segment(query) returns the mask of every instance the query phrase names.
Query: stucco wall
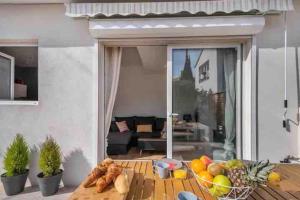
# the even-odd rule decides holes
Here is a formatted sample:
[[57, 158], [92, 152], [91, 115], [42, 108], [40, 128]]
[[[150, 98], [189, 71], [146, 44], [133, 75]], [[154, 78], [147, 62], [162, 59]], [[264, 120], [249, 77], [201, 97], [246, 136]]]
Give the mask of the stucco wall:
[[[144, 68], [142, 64], [140, 56], [136, 48], [132, 47], [133, 48], [124, 48], [123, 52], [119, 84], [116, 100], [114, 108], [113, 116], [147, 116], [166, 117], [167, 108], [166, 107], [166, 69], [163, 65], [159, 66], [155, 66], [155, 69]], [[166, 57], [165, 60], [166, 63]]]
[[284, 25], [282, 16], [266, 16], [266, 26], [263, 32], [257, 36], [258, 52], [258, 113], [259, 159], [269, 159], [272, 161], [278, 161], [288, 155], [300, 156], [300, 138], [297, 123], [297, 116], [299, 104], [299, 86], [300, 32], [300, 1], [294, 1], [296, 11], [289, 12], [287, 16], [288, 26], [288, 68], [287, 72], [288, 78], [288, 89], [287, 93], [289, 106], [287, 115], [290, 120], [290, 131], [286, 131], [282, 126], [283, 113], [284, 87]]
[[[88, 33], [88, 21], [84, 19], [76, 20], [64, 16], [65, 8], [63, 4], [52, 5], [0, 5], [0, 39], [38, 39], [39, 43], [39, 106], [0, 106], [0, 172], [3, 172], [2, 162], [3, 154], [8, 144], [13, 138], [16, 133], [22, 133], [25, 137], [32, 148], [38, 147], [39, 144], [44, 141], [46, 135], [52, 135], [60, 145], [64, 156], [63, 168], [66, 170], [63, 178], [64, 184], [71, 185], [78, 184], [88, 172], [95, 162], [96, 154], [94, 145], [95, 137], [97, 130], [97, 82], [97, 67], [94, 63], [96, 53], [95, 42]], [[30, 178], [31, 184], [36, 184], [35, 175], [38, 171], [37, 166], [37, 153], [33, 153], [30, 169], [31, 171]]]

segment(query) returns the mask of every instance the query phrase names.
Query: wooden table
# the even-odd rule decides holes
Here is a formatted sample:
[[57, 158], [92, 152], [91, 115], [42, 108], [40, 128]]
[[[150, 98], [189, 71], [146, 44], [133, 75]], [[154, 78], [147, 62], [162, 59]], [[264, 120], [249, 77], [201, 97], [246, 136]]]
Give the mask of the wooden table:
[[[118, 163], [125, 167], [131, 168], [135, 170], [135, 175], [133, 179], [129, 193], [127, 197], [128, 200], [148, 199], [159, 200], [170, 200], [177, 199], [177, 194], [181, 191], [191, 191], [204, 200], [215, 200], [211, 195], [200, 189], [197, 183], [195, 178], [190, 177], [186, 180], [179, 180], [170, 178], [165, 180], [160, 179], [157, 175], [153, 174], [151, 161], [118, 161]], [[279, 165], [278, 170], [281, 174], [283, 180], [280, 184], [286, 188], [290, 191], [282, 191], [282, 189], [273, 187], [261, 187], [255, 190], [252, 194], [248, 199], [251, 200], [293, 200], [300, 199], [300, 165]]]

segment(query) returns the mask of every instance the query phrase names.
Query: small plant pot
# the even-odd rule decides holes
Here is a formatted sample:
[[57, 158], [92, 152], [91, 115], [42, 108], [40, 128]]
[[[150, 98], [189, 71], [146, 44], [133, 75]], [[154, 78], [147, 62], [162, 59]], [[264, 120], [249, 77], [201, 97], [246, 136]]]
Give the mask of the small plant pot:
[[6, 173], [5, 173], [1, 175], [1, 180], [3, 184], [4, 189], [7, 196], [15, 195], [24, 191], [25, 184], [29, 173], [29, 170], [27, 170], [24, 174], [20, 174], [15, 176], [6, 176]]
[[63, 170], [59, 170], [61, 171], [56, 175], [48, 177], [44, 177], [42, 172], [37, 175], [37, 180], [39, 187], [40, 190], [43, 196], [49, 196], [54, 194], [57, 193], [62, 178], [63, 172]]

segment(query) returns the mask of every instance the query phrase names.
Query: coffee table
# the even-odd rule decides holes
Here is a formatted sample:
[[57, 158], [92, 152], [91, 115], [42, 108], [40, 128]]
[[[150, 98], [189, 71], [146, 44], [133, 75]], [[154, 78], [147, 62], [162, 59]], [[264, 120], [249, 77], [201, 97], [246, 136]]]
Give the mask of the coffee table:
[[144, 150], [155, 151], [166, 151], [167, 142], [166, 138], [138, 138], [138, 147], [140, 151], [140, 155], [142, 155], [142, 153]]

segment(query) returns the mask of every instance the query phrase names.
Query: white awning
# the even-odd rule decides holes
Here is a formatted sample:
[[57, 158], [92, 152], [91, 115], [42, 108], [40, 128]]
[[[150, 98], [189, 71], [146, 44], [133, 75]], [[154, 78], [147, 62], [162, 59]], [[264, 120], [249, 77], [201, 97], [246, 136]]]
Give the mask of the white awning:
[[205, 13], [209, 15], [219, 12], [227, 13], [231, 13], [235, 11], [243, 12], [258, 11], [263, 13], [273, 11], [285, 11], [294, 10], [293, 0], [208, 0], [204, 1], [183, 1], [161, 2], [141, 2], [119, 3], [66, 3], [66, 15], [72, 17], [94, 17], [98, 15], [104, 16], [108, 17], [116, 15], [126, 16], [135, 15], [144, 16], [152, 14], [156, 15], [169, 14], [178, 14], [184, 12], [191, 13], [189, 14]]
[[147, 18], [143, 19], [139, 18], [135, 19], [93, 19], [89, 21], [89, 28], [91, 35], [95, 38], [101, 38], [105, 39], [112, 38], [137, 38], [174, 37], [204, 36], [229, 36], [254, 35], [262, 31], [265, 24], [265, 18], [262, 16], [214, 16], [209, 17], [182, 17], [178, 18], [174, 17], [170, 18]]

